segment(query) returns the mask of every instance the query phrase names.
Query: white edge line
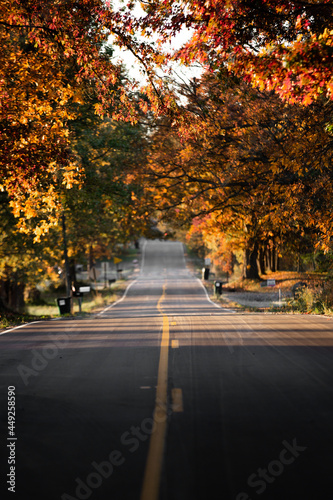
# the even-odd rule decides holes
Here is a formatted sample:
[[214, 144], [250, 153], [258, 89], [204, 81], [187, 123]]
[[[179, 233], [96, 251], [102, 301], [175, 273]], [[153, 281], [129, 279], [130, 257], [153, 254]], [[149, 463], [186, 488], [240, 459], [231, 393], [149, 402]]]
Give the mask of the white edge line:
[[199, 284], [200, 284], [204, 291], [206, 295], [207, 300], [213, 305], [218, 308], [219, 308], [223, 309], [222, 308], [221, 306], [215, 303], [209, 298], [208, 293], [205, 287], [199, 278], [196, 278]]
[[[199, 278], [196, 278], [199, 284], [200, 284], [204, 291], [206, 295], [207, 300], [213, 305], [216, 307], [224, 310], [225, 308], [217, 304], [211, 300], [205, 287]], [[234, 310], [230, 310], [230, 312], [235, 313], [235, 311]]]
[[[97, 316], [101, 315], [109, 309], [120, 303], [120, 302], [124, 300], [128, 292], [131, 287], [137, 280], [132, 281], [127, 287], [123, 296], [118, 300], [112, 304], [96, 315]], [[44, 321], [45, 322], [46, 321], [42, 319], [40, 320], [39, 320], [19, 325], [10, 329], [7, 329], [1, 332], [0, 331], [0, 336], [18, 329], [23, 328], [30, 325], [40, 323]], [[141, 266], [140, 275], [141, 275], [143, 268], [145, 256], [145, 248], [147, 244], [147, 240], [146, 240], [143, 246], [142, 251], [143, 252], [142, 257], [142, 262]], [[58, 317], [60, 318], [52, 318], [48, 321], [55, 321], [63, 319], [64, 318]]]
[[[196, 278], [196, 279], [203, 289], [205, 293], [207, 300], [214, 306], [223, 310], [226, 309], [212, 301], [209, 296], [207, 290], [200, 279], [198, 278]], [[184, 244], [183, 246], [183, 259], [185, 267], [188, 271], [188, 269], [185, 258], [184, 251]], [[233, 313], [236, 312], [233, 310], [229, 310]], [[190, 272], [189, 274], [191, 274]]]
[[[111, 308], [115, 306], [124, 300], [128, 292], [131, 287], [137, 280], [133, 280], [127, 287], [122, 297], [118, 300], [112, 304], [96, 315], [97, 316], [101, 315], [105, 312]], [[15, 330], [23, 328], [28, 326], [31, 325], [43, 322], [46, 322], [46, 320], [40, 319], [42, 320], [39, 320], [19, 325], [10, 329], [7, 329], [1, 332], [0, 331], [0, 335], [5, 335], [3, 334], [9, 333]], [[60, 318], [52, 318], [48, 321], [55, 321], [60, 320], [65, 318], [58, 317]]]
[[57, 321], [66, 319], [68, 318], [58, 317], [54, 317], [56, 318], [42, 319], [31, 322], [25, 323], [21, 325], [16, 326], [12, 328], [4, 330], [1, 333], [0, 331], [0, 335], [5, 335], [3, 334], [9, 333], [15, 330], [19, 329], [35, 324], [44, 322]]
[[[125, 299], [129, 290], [137, 281], [137, 279], [135, 279], [128, 285], [122, 297], [115, 302], [109, 306], [108, 306], [96, 315], [96, 317], [101, 315], [113, 307], [117, 305]], [[143, 267], [144, 267], [145, 255], [145, 251], [147, 243], [147, 239], [142, 248], [142, 259], [141, 263], [140, 276], [142, 275]]]
[[[99, 313], [95, 316], [99, 316], [111, 308], [115, 306], [124, 300], [129, 290], [132, 286], [138, 280], [133, 280], [127, 287], [122, 297]], [[47, 322], [46, 321], [41, 319], [42, 320], [39, 320], [19, 325], [10, 329], [7, 329], [1, 332], [0, 331], [0, 335], [5, 335], [3, 334], [9, 333], [18, 329], [20, 329], [28, 326], [31, 325], [43, 322]], [[63, 318], [59, 317], [61, 318], [53, 318], [49, 320], [53, 321], [63, 319]]]
[[137, 279], [133, 281], [132, 281], [127, 287], [122, 297], [115, 302], [108, 306], [96, 315], [96, 316], [100, 316], [113, 307], [117, 305], [124, 300], [129, 290], [137, 281]]
[[46, 321], [44, 320], [39, 320], [31, 322], [16, 326], [12, 328], [4, 330], [5, 331], [0, 332], [0, 335], [4, 335], [5, 334], [13, 331], [19, 329], [26, 327], [26, 326], [42, 322], [42, 321]]

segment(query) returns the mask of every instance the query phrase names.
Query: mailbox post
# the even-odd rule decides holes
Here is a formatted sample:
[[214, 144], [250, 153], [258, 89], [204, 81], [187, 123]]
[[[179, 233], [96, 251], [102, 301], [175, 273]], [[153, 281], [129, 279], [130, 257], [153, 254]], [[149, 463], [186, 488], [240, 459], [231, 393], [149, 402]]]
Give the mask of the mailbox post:
[[83, 292], [75, 291], [73, 291], [73, 297], [74, 297], [78, 298], [79, 310], [80, 314], [82, 311], [81, 307], [82, 303]]
[[78, 290], [74, 290], [73, 293], [73, 297], [74, 297], [78, 298], [79, 310], [80, 314], [82, 311], [82, 304], [83, 298], [85, 293], [89, 293], [91, 289], [91, 287], [89, 286], [80, 286]]

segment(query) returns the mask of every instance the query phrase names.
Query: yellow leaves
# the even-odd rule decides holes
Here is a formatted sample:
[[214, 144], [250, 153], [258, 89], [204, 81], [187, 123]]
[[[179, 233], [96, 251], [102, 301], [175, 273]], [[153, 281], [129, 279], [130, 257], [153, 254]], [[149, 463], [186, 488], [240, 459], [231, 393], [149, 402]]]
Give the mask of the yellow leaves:
[[38, 243], [41, 239], [41, 237], [49, 231], [49, 227], [46, 223], [45, 221], [41, 221], [41, 223], [36, 227], [34, 232], [35, 232], [34, 242]]
[[62, 183], [65, 187], [66, 189], [70, 189], [76, 184], [80, 184], [80, 172], [78, 166], [75, 164], [70, 164], [62, 170]]
[[73, 97], [73, 102], [80, 104], [83, 104], [84, 102], [84, 98], [82, 93], [80, 89], [78, 89], [74, 92]]
[[22, 116], [18, 118], [18, 120], [22, 125], [23, 123], [23, 125], [28, 123], [28, 120], [26, 116]]
[[330, 45], [332, 44], [333, 38], [333, 30], [329, 30], [326, 28], [325, 28], [323, 33], [319, 35], [318, 39], [324, 41]]
[[13, 214], [16, 218], [20, 218], [22, 214], [23, 210], [24, 210], [24, 214], [27, 219], [30, 219], [37, 216], [37, 212], [36, 208], [37, 204], [35, 199], [29, 199], [24, 201], [24, 207], [18, 203], [14, 203], [13, 200], [10, 203], [11, 206], [13, 210]]
[[12, 208], [13, 213], [14, 217], [18, 218], [19, 216], [20, 218], [21, 209], [20, 211], [20, 206], [12, 201], [11, 200], [10, 205]]
[[99, 115], [103, 115], [103, 107], [101, 103], [95, 103], [94, 105], [95, 113]]

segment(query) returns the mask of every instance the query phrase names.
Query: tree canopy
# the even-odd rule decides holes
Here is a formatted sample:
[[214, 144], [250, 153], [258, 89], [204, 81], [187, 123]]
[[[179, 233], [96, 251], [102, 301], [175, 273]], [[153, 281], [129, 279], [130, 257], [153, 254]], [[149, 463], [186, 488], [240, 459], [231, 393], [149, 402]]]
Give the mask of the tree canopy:
[[113, 12], [100, 0], [71, 1], [65, 0], [43, 2], [38, 0], [1, 1], [0, 12], [0, 136], [1, 147], [0, 168], [1, 178], [0, 189], [7, 192], [15, 215], [27, 219], [40, 218], [35, 230], [38, 238], [50, 224], [56, 222], [59, 209], [59, 190], [72, 187], [73, 183], [80, 183], [81, 166], [78, 158], [71, 149], [69, 122], [77, 117], [79, 105], [84, 103], [92, 92], [96, 97], [95, 112], [131, 122], [135, 121], [134, 110], [130, 97], [131, 91], [130, 84], [122, 74], [122, 65], [112, 62], [111, 54], [106, 45], [111, 30], [117, 31], [117, 38], [121, 38], [121, 30], [114, 27]]
[[332, 224], [329, 205], [332, 187], [331, 163], [332, 159], [331, 134], [327, 128], [327, 122], [332, 112], [332, 103], [320, 100], [308, 107], [297, 106], [283, 103], [275, 93], [257, 90], [226, 72], [215, 76], [208, 72], [199, 82], [183, 87], [183, 93], [188, 103], [181, 110], [177, 121], [162, 122], [160, 127], [153, 136], [150, 156], [151, 180], [157, 203], [173, 221], [190, 222], [194, 217], [201, 220], [207, 232], [228, 235], [257, 259], [260, 248], [273, 241], [280, 244], [288, 239], [297, 239], [308, 230], [316, 235], [316, 242], [324, 248], [330, 248], [327, 236], [331, 231]]
[[141, 3], [146, 14], [134, 24], [139, 29], [143, 29], [145, 33], [157, 33], [159, 41], [165, 41], [177, 34], [185, 27], [192, 33], [190, 40], [172, 54], [166, 54], [167, 59], [180, 60], [187, 64], [198, 61], [213, 70], [225, 67], [254, 85], [267, 90], [273, 89], [282, 97], [290, 102], [301, 102], [308, 105], [322, 95], [333, 98], [332, 58], [333, 54], [333, 6], [331, 0], [234, 0], [200, 0], [178, 1], [166, 0], [162, 2], [153, 0]]
[[[136, 1], [129, 0], [117, 7], [107, 0], [1, 0], [0, 7], [0, 222], [2, 228], [0, 284], [15, 282], [20, 285], [48, 271], [59, 258], [60, 220], [65, 214], [69, 237], [69, 251], [73, 257], [81, 257], [92, 246], [98, 255], [111, 255], [114, 244], [136, 238], [150, 226], [152, 216], [158, 213], [176, 225], [186, 224], [194, 238], [198, 235], [226, 257], [227, 267], [231, 265], [231, 249], [244, 249], [244, 275], [258, 273], [257, 264], [268, 251], [279, 252], [284, 245], [300, 246], [303, 241], [326, 251], [330, 249], [333, 227], [330, 205], [332, 189], [333, 5], [329, 0], [230, 0], [141, 1], [142, 15], [138, 14]], [[141, 86], [129, 78], [123, 65], [113, 54], [116, 45], [129, 51], [136, 56], [147, 77]], [[185, 64], [200, 63], [203, 76], [179, 83], [174, 80], [173, 65], [176, 61]], [[175, 50], [170, 41], [186, 29], [189, 37]]]

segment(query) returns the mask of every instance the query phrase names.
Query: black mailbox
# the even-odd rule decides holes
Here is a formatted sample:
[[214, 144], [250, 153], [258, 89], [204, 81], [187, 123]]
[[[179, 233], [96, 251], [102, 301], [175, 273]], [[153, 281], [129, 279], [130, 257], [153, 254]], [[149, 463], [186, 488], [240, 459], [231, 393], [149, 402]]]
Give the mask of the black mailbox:
[[220, 281], [215, 281], [215, 294], [217, 295], [221, 295], [222, 293], [222, 287], [223, 283]]

